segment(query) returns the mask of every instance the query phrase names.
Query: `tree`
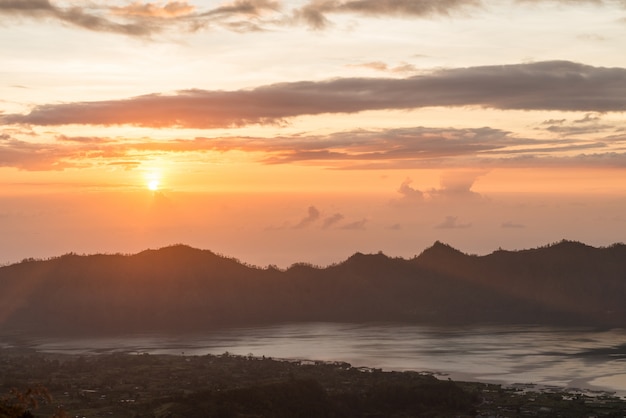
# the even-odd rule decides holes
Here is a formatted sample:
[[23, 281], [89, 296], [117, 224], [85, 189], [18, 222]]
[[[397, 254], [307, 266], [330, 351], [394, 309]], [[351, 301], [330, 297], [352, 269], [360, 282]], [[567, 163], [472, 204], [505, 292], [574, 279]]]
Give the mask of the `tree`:
[[[0, 398], [0, 418], [35, 418], [31, 411], [37, 409], [40, 403], [50, 403], [52, 399], [47, 389], [41, 385], [21, 391], [13, 388], [8, 394]], [[70, 418], [63, 408], [59, 408], [50, 418]]]

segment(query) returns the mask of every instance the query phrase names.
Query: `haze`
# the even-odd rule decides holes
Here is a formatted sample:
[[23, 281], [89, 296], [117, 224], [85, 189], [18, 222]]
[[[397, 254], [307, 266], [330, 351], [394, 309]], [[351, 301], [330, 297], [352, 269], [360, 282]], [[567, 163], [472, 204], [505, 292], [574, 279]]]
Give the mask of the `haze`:
[[179, 243], [210, 249], [258, 265], [286, 265], [301, 261], [323, 265], [342, 260], [356, 251], [412, 257], [438, 239], [471, 254], [533, 247], [567, 238], [600, 247], [623, 241], [626, 234], [626, 75], [626, 6], [623, 1], [492, 0], [414, 1], [353, 0], [245, 1], [96, 1], [0, 0], [0, 263], [11, 263], [26, 257], [47, 257], [65, 253], [132, 252]]

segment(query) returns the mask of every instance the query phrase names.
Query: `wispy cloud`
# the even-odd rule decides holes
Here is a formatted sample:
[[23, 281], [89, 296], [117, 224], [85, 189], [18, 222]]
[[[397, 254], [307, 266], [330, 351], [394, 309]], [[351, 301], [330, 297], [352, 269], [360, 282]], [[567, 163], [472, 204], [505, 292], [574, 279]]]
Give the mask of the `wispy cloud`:
[[148, 37], [173, 29], [180, 31], [192, 32], [205, 27], [216, 25], [237, 31], [258, 30], [262, 25], [259, 19], [266, 12], [277, 12], [280, 8], [280, 2], [269, 0], [238, 0], [207, 10], [200, 10], [194, 5], [186, 1], [147, 2], [139, 1], [130, 2], [125, 5], [110, 5], [105, 2], [83, 2], [65, 7], [49, 0], [0, 0], [0, 17], [40, 19], [51, 19], [70, 26], [98, 32], [108, 32], [137, 37]]
[[524, 224], [516, 223], [512, 221], [506, 221], [501, 224], [501, 227], [507, 229], [521, 229], [525, 228], [525, 225]]
[[64, 8], [56, 5], [50, 1], [46, 0], [0, 0], [0, 16], [20, 17], [38, 19], [55, 19], [63, 23], [73, 26], [94, 31], [111, 32], [127, 35], [138, 36], [146, 36], [161, 30], [151, 22], [146, 21], [138, 22], [118, 22], [106, 16], [102, 9], [97, 7], [83, 6], [84, 5]]
[[[469, 17], [474, 10], [487, 9], [494, 2], [483, 0], [310, 0], [304, 4], [287, 6], [288, 2], [277, 0], [236, 0], [225, 2], [213, 8], [203, 9], [187, 0], [145, 1], [139, 0], [113, 5], [104, 1], [76, 2], [68, 4], [49, 0], [0, 0], [0, 17], [56, 20], [60, 23], [85, 30], [114, 33], [137, 37], [149, 37], [166, 31], [191, 32], [204, 28], [216, 26], [239, 32], [250, 32], [296, 24], [302, 24], [318, 30], [331, 26], [330, 16], [340, 14], [349, 15], [355, 18], [370, 17], [390, 17], [410, 19], [418, 19], [457, 16]], [[572, 7], [585, 3], [599, 5], [615, 4], [619, 7], [625, 5], [619, 0], [517, 0], [515, 4], [559, 3]]]
[[367, 219], [362, 219], [362, 220], [351, 222], [340, 227], [340, 229], [345, 230], [364, 230], [366, 229], [366, 225], [368, 221]]
[[454, 216], [446, 216], [445, 220], [439, 224], [438, 224], [434, 227], [437, 229], [465, 229], [471, 227], [472, 223], [461, 223], [458, 221], [458, 217]]
[[38, 105], [28, 114], [8, 114], [0, 117], [0, 124], [60, 125], [67, 124], [100, 125], [133, 125], [151, 127], [216, 128], [241, 126], [251, 124], [276, 124], [294, 116], [333, 113], [355, 113], [368, 110], [414, 109], [429, 106], [475, 106], [499, 109], [583, 111], [597, 112], [626, 111], [626, 69], [596, 67], [564, 61], [552, 61], [526, 64], [448, 69], [402, 79], [376, 78], [346, 78], [315, 82], [299, 82], [272, 84], [249, 90], [227, 91], [185, 90], [175, 95], [152, 94], [121, 100]]
[[311, 0], [295, 12], [297, 18], [303, 21], [311, 27], [317, 29], [322, 29], [330, 23], [326, 15], [340, 13], [373, 17], [389, 16], [402, 17], [428, 17], [438, 15], [447, 15], [464, 11], [470, 8], [475, 8], [481, 5], [481, 0]]
[[58, 146], [48, 143], [33, 143], [12, 138], [8, 135], [4, 134], [0, 136], [0, 167], [13, 167], [24, 170], [33, 171], [40, 171], [63, 170], [70, 167], [74, 167], [79, 165], [76, 161], [72, 162], [72, 156], [76, 155], [77, 150]]
[[191, 5], [186, 2], [176, 1], [171, 1], [164, 4], [164, 5], [156, 3], [143, 3], [139, 1], [137, 1], [125, 6], [112, 6], [110, 9], [113, 14], [125, 16], [155, 17], [166, 18], [171, 18], [190, 15], [195, 11], [195, 6]]
[[626, 138], [622, 132], [616, 131], [598, 141], [589, 141], [585, 139], [556, 138], [551, 140], [513, 137], [510, 133], [491, 128], [465, 129], [416, 127], [370, 131], [362, 130], [340, 132], [322, 136], [297, 134], [272, 137], [201, 137], [190, 139], [156, 140], [148, 138], [117, 138], [57, 135], [37, 141], [37, 136], [30, 131], [11, 133], [10, 129], [0, 134], [0, 165], [30, 170], [62, 169], [66, 167], [106, 165], [119, 159], [136, 162], [163, 153], [185, 153], [187, 159], [202, 161], [204, 153], [238, 151], [252, 153], [260, 164], [280, 164], [304, 163], [340, 169], [419, 168], [431, 167], [446, 170], [439, 189], [420, 190], [413, 187], [411, 179], [407, 178], [396, 191], [403, 196], [401, 201], [417, 201], [438, 197], [476, 197], [471, 190], [473, 182], [486, 171], [462, 170], [458, 168], [479, 164], [487, 168], [508, 167], [626, 167]]
[[419, 71], [418, 67], [411, 64], [405, 63], [400, 64], [395, 66], [391, 66], [383, 62], [379, 61], [373, 61], [360, 64], [356, 64], [350, 65], [350, 67], [365, 68], [381, 72], [396, 73], [400, 74], [405, 73], [415, 73]]
[[340, 213], [336, 213], [326, 218], [325, 218], [322, 223], [322, 227], [323, 229], [327, 229], [335, 225], [339, 222], [343, 220], [345, 217]]

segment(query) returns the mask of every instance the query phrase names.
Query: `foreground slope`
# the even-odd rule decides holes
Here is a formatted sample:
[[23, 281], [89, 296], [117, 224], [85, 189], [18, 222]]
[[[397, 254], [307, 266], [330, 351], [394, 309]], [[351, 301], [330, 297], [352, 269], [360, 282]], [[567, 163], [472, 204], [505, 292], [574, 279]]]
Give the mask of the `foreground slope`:
[[210, 252], [181, 245], [146, 251], [133, 255], [67, 255], [44, 261], [31, 260], [0, 268], [0, 331], [11, 332], [87, 334], [147, 331], [190, 332], [225, 326], [240, 326], [289, 321], [407, 321], [426, 324], [527, 323], [564, 325], [626, 326], [626, 246], [620, 243], [607, 248], [595, 248], [580, 243], [564, 241], [547, 247], [520, 251], [498, 251], [485, 256], [467, 255], [438, 242], [413, 259], [390, 258], [383, 254], [356, 254], [339, 264], [324, 268], [298, 264], [286, 270], [255, 268]]

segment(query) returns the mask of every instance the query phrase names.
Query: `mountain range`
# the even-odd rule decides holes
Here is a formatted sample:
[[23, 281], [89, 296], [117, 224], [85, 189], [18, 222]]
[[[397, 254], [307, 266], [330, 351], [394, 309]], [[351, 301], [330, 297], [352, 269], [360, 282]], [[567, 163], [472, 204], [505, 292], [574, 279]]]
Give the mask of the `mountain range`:
[[370, 254], [356, 253], [342, 262], [324, 268], [300, 263], [285, 269], [250, 266], [235, 259], [180, 244], [130, 255], [83, 255], [69, 254], [45, 260], [27, 260], [0, 268], [0, 332], [5, 334], [70, 335], [96, 335], [141, 332], [162, 332], [177, 333], [200, 332], [221, 327], [258, 325], [299, 321], [322, 321], [351, 322], [394, 321], [433, 325], [530, 324], [575, 326], [626, 327], [626, 245], [620, 243], [598, 249], [578, 242], [563, 241], [543, 247], [516, 251], [499, 250], [483, 256], [465, 254], [439, 241], [412, 259], [390, 257], [382, 253]]

